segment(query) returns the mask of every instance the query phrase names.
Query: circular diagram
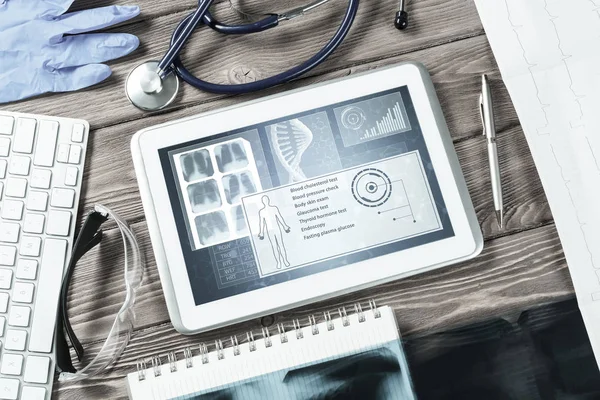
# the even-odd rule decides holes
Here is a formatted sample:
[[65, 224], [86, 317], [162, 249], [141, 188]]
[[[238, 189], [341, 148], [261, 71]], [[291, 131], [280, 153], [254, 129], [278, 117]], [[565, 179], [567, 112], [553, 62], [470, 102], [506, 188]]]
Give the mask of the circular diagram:
[[342, 111], [341, 116], [341, 121], [343, 125], [346, 129], [355, 130], [359, 130], [363, 125], [366, 120], [366, 117], [362, 109], [354, 106], [350, 106]]
[[352, 186], [351, 185], [353, 195], [356, 201], [362, 205], [368, 207], [378, 207], [387, 202], [391, 195], [392, 191], [392, 184], [390, 179], [383, 171], [373, 168], [369, 168], [361, 171], [353, 177]]

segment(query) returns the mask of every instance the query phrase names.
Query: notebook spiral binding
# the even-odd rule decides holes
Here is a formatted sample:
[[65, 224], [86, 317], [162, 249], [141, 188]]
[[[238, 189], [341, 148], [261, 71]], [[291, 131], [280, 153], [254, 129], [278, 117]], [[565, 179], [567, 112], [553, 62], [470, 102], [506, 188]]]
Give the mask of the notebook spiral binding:
[[[297, 319], [292, 319], [292, 331], [287, 331], [282, 323], [277, 323], [277, 335], [282, 344], [288, 342], [288, 333], [294, 332], [296, 339], [300, 340], [304, 338], [302, 328], [309, 327], [313, 336], [321, 334], [317, 320], [314, 314], [308, 316], [308, 324], [304, 325]], [[150, 370], [145, 358], [137, 361], [137, 373], [139, 382], [145, 380], [147, 371], [151, 371], [155, 377], [162, 376], [162, 362], [160, 356], [152, 356], [150, 360]], [[182, 352], [186, 368], [194, 368], [193, 350], [198, 349], [201, 362], [205, 364], [209, 363], [209, 348], [204, 342], [196, 346], [184, 348]], [[374, 300], [369, 300], [369, 309], [364, 311], [360, 303], [356, 303], [351, 307], [361, 324], [367, 320], [365, 313], [370, 311], [375, 319], [380, 318], [381, 314]], [[221, 339], [216, 339], [213, 353], [217, 353], [217, 360], [225, 359], [225, 342]], [[341, 319], [343, 328], [350, 326], [349, 312], [345, 306], [337, 309], [338, 318]], [[172, 351], [167, 354], [167, 359], [171, 373], [177, 372], [178, 352]], [[323, 315], [325, 326], [329, 332], [335, 330], [333, 320], [332, 311], [325, 311]], [[228, 347], [232, 348], [234, 356], [239, 356], [241, 351], [237, 336], [230, 336]], [[273, 338], [268, 327], [263, 327], [261, 334], [266, 348], [271, 347]], [[257, 351], [256, 341], [253, 331], [246, 332], [246, 337], [250, 352]]]

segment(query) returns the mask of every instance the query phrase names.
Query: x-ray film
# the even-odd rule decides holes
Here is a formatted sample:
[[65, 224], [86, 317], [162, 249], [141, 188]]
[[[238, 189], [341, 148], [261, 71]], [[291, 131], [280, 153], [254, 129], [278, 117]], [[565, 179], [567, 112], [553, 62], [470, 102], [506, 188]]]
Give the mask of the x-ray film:
[[211, 179], [194, 183], [187, 186], [188, 197], [191, 207], [191, 209], [194, 214], [198, 214], [218, 208], [222, 205], [219, 189], [215, 180]]
[[180, 186], [186, 194], [183, 199], [190, 229], [190, 236], [194, 250], [243, 237], [247, 234], [247, 228], [244, 221], [239, 218], [239, 212], [242, 197], [254, 193], [261, 188], [259, 179], [250, 144], [245, 139], [236, 139], [175, 155], [175, 163]]
[[197, 150], [199, 151], [190, 152], [180, 157], [182, 171], [184, 179], [188, 182], [195, 181], [212, 176], [214, 172], [212, 163], [209, 152], [206, 150]]
[[229, 226], [225, 215], [223, 211], [217, 211], [212, 213], [204, 214], [195, 217], [195, 224], [199, 242], [201, 246], [206, 246], [220, 243], [229, 239]]
[[242, 197], [256, 192], [256, 186], [251, 173], [247, 171], [230, 174], [223, 177], [223, 185], [227, 201], [230, 204], [239, 204]]
[[218, 167], [220, 172], [225, 173], [241, 169], [247, 167], [249, 163], [248, 157], [243, 144], [241, 141], [234, 141], [215, 146], [213, 149]]

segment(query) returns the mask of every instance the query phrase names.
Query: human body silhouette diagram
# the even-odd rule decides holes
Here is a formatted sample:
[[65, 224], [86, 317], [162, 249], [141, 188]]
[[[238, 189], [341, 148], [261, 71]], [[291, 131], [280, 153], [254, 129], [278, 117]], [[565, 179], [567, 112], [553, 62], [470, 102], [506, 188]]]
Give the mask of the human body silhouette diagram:
[[276, 269], [282, 269], [281, 264], [285, 265], [285, 267], [289, 267], [290, 263], [287, 258], [287, 254], [283, 239], [283, 232], [288, 233], [290, 232], [290, 228], [284, 220], [277, 206], [270, 205], [270, 198], [266, 195], [262, 197], [263, 208], [259, 209], [259, 232], [258, 236], [260, 240], [264, 240], [265, 234], [270, 243], [276, 263]]

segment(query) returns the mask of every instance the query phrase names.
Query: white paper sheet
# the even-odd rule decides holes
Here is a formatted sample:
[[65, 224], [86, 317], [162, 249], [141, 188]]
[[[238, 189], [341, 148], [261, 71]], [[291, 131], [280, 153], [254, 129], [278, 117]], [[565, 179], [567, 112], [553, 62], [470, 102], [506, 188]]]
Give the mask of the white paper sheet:
[[475, 0], [486, 33], [521, 122], [553, 213], [581, 310], [597, 361], [600, 363], [600, 0]]

